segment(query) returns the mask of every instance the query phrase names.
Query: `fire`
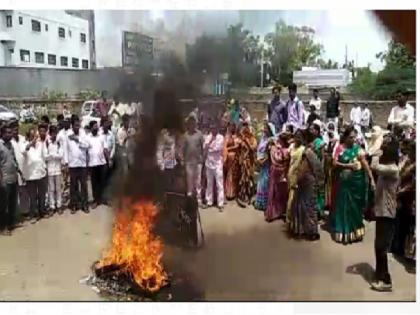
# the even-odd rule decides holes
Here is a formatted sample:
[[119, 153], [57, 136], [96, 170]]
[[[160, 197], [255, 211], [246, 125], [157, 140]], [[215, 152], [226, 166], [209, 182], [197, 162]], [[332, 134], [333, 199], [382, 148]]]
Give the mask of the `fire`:
[[164, 270], [162, 262], [163, 246], [161, 239], [154, 235], [153, 230], [154, 224], [158, 211], [157, 207], [151, 201], [132, 201], [127, 199], [123, 201], [122, 208], [118, 210], [113, 229], [112, 242], [111, 248], [106, 252], [102, 260], [98, 263], [97, 267], [101, 267], [111, 265], [119, 265], [122, 271], [132, 276], [134, 281], [143, 289], [149, 292], [156, 292], [167, 283], [168, 276]]

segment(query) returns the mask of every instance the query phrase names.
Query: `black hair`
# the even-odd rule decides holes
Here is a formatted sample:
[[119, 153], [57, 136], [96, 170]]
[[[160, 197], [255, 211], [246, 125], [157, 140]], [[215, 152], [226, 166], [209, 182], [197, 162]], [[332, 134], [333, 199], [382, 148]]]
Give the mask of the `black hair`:
[[9, 128], [14, 128], [19, 126], [19, 122], [16, 120], [11, 121], [8, 125], [11, 127]]
[[56, 121], [60, 121], [64, 120], [64, 115], [62, 114], [58, 114], [56, 119], [58, 120]]
[[383, 149], [383, 153], [382, 158], [386, 159], [388, 161], [392, 161], [396, 164], [398, 165], [399, 163], [399, 143], [398, 139], [394, 136], [393, 135], [389, 135], [385, 137], [389, 139], [389, 142], [381, 149]]
[[92, 129], [95, 124], [97, 124], [97, 121], [95, 120], [93, 120], [89, 122], [89, 129]]
[[350, 135], [352, 132], [356, 132], [356, 130], [351, 126], [349, 127], [347, 127], [344, 131], [342, 136], [343, 140], [343, 142], [346, 141], [346, 140]]
[[321, 129], [319, 125], [317, 124], [313, 124], [311, 125], [318, 133], [318, 135], [321, 135]]
[[122, 121], [125, 122], [125, 121], [129, 121], [130, 117], [128, 114], [124, 114], [122, 117]]
[[38, 125], [38, 129], [45, 129], [47, 132], [48, 129], [48, 125], [45, 123], [41, 123]]
[[3, 123], [5, 124], [1, 125], [0, 132], [2, 136], [3, 134], [4, 133], [6, 129], [12, 129], [11, 125], [7, 123]]
[[100, 125], [102, 128], [107, 121], [108, 121], [108, 117], [106, 116], [102, 116], [100, 120]]
[[50, 120], [48, 116], [47, 115], [43, 115], [41, 118], [41, 121], [47, 124], [50, 124]]
[[72, 114], [70, 119], [72, 126], [75, 121], [79, 121], [79, 119], [78, 115], [74, 114]]
[[58, 127], [54, 125], [50, 125], [49, 130], [50, 135], [52, 133], [57, 133], [58, 128], [56, 128]]
[[293, 91], [296, 92], [297, 90], [297, 85], [294, 83], [290, 84], [288, 87], [289, 91]]
[[279, 86], [275, 86], [272, 88], [272, 92], [273, 94], [276, 89], [278, 91], [281, 92], [281, 87]]
[[313, 92], [313, 93], [317, 92], [315, 93], [319, 93], [319, 90], [318, 89], [314, 89]]

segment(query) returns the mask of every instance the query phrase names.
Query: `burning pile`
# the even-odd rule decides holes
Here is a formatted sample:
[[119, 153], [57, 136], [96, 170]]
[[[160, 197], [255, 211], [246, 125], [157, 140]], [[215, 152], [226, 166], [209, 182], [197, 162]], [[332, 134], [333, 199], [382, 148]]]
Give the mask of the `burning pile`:
[[158, 210], [156, 206], [150, 201], [135, 201], [128, 199], [124, 199], [117, 213], [116, 219], [113, 230], [111, 247], [105, 254], [102, 260], [95, 264], [94, 268], [97, 276], [101, 277], [111, 272], [131, 280], [133, 285], [137, 285], [140, 289], [146, 293], [155, 293], [168, 284], [168, 276], [163, 267], [162, 261], [163, 249], [163, 244], [161, 240], [153, 234], [153, 229]]

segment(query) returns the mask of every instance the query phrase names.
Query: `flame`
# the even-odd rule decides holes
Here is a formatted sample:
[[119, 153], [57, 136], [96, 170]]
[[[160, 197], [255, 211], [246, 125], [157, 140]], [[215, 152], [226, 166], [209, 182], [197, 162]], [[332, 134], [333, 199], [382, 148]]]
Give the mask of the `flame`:
[[156, 292], [167, 283], [168, 276], [164, 270], [162, 262], [163, 250], [163, 244], [160, 238], [153, 234], [154, 223], [158, 212], [156, 205], [149, 201], [132, 201], [127, 199], [122, 201], [122, 207], [118, 210], [113, 229], [112, 242], [111, 248], [106, 252], [102, 260], [98, 263], [97, 267], [101, 267], [109, 265], [120, 265], [121, 271], [131, 275], [136, 283], [143, 289], [149, 292]]

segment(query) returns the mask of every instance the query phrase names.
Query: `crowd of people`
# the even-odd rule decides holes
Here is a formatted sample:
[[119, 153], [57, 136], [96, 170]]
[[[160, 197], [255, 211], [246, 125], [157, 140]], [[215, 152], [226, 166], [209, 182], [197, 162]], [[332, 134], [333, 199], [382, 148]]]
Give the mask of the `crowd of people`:
[[362, 241], [365, 233], [364, 220], [376, 221], [375, 251], [377, 260], [376, 281], [372, 284], [373, 288], [382, 291], [391, 289], [391, 279], [389, 274], [386, 255], [391, 245], [393, 252], [411, 259], [415, 257], [415, 139], [414, 108], [407, 103], [407, 93], [401, 92], [396, 94], [398, 105], [393, 108], [388, 119], [388, 129], [372, 125], [372, 115], [366, 105], [355, 106], [347, 122], [340, 116], [340, 96], [334, 88], [326, 103], [325, 118], [321, 118], [321, 101], [316, 90], [310, 102], [310, 114], [305, 113], [305, 106], [297, 95], [296, 85], [290, 85], [287, 102], [280, 99], [280, 88], [273, 88], [273, 98], [268, 107], [261, 137], [256, 136], [257, 130], [253, 130], [249, 113], [235, 101], [231, 101], [229, 108], [224, 114], [203, 123], [202, 114], [195, 110], [187, 118], [187, 131], [185, 135], [165, 130], [161, 139], [158, 160], [162, 170], [166, 176], [171, 177], [171, 172], [178, 164], [185, 167], [188, 194], [197, 196], [197, 201], [203, 208], [216, 207], [223, 213], [227, 201], [235, 200], [241, 208], [252, 204], [255, 209], [263, 211], [266, 222], [283, 220], [292, 236], [313, 241], [320, 240], [319, 230], [321, 225], [329, 231], [334, 241], [345, 245]]
[[[267, 107], [267, 118], [263, 123], [261, 136], [257, 136], [257, 130], [252, 126], [250, 113], [235, 100], [231, 101], [227, 110], [218, 117], [209, 117], [195, 109], [186, 119], [186, 133], [170, 128], [163, 130], [158, 140], [156, 160], [165, 180], [165, 189], [169, 189], [174, 181], [175, 169], [181, 167], [185, 170], [186, 188], [187, 195], [195, 197], [202, 208], [217, 207], [221, 213], [228, 201], [234, 200], [242, 207], [252, 206], [263, 212], [266, 222], [282, 220], [293, 237], [315, 241], [320, 239], [319, 227], [324, 223], [334, 241], [344, 244], [362, 241], [365, 233], [364, 220], [376, 220], [375, 250], [376, 258], [376, 278], [371, 287], [381, 291], [390, 290], [392, 286], [387, 261], [388, 247], [396, 254], [415, 260], [415, 133], [414, 110], [407, 102], [407, 93], [397, 92], [398, 105], [391, 109], [387, 130], [373, 124], [372, 115], [366, 105], [356, 106], [351, 111], [349, 123], [344, 123], [340, 113], [340, 94], [333, 88], [325, 107], [325, 119], [322, 110], [322, 102], [316, 89], [309, 104], [310, 114], [306, 110], [304, 104], [297, 95], [297, 87], [293, 84], [288, 87], [289, 97], [285, 101], [280, 98], [280, 87], [273, 88], [273, 98]], [[0, 154], [1, 210], [0, 224], [4, 234], [10, 234], [16, 224], [16, 206], [22, 211], [29, 210], [28, 219], [34, 223], [41, 218], [62, 212], [65, 207], [73, 213], [79, 210], [89, 213], [88, 192], [88, 175], [90, 179], [93, 201], [89, 208], [108, 203], [106, 191], [116, 164], [125, 172], [134, 161], [131, 156], [135, 127], [130, 122], [130, 116], [120, 111], [117, 102], [102, 117], [100, 123], [92, 121], [87, 129], [81, 128], [79, 118], [73, 114], [70, 119], [58, 114], [56, 123], [50, 123], [47, 115], [24, 136], [20, 134], [18, 120], [1, 126]], [[68, 188], [70, 199], [68, 205], [64, 201]]]

